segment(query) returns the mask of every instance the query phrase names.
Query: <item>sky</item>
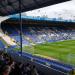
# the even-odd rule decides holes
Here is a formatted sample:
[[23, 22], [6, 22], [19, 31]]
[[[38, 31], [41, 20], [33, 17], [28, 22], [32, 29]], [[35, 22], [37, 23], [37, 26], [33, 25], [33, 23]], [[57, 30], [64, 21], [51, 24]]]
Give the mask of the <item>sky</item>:
[[[27, 16], [38, 16], [43, 17], [44, 16], [50, 18], [57, 18], [70, 19], [75, 19], [75, 0], [70, 0], [72, 1], [69, 1], [58, 4], [46, 7], [39, 9], [27, 12], [26, 13]], [[25, 13], [22, 14], [25, 15]]]
[[[38, 17], [36, 16], [42, 17], [55, 18], [61, 18], [65, 19], [69, 20], [67, 19], [75, 20], [75, 0], [70, 0], [72, 1], [69, 1], [57, 4], [50, 6], [49, 6], [42, 8], [30, 11], [22, 13], [22, 15], [31, 16], [33, 16]], [[0, 17], [0, 22], [1, 22], [9, 18], [11, 16], [8, 16], [4, 17]]]

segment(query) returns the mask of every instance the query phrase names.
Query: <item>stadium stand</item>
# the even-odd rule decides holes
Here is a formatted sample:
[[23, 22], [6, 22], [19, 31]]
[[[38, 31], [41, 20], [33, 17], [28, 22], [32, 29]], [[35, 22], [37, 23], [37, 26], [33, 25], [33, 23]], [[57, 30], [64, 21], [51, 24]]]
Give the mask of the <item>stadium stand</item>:
[[[71, 40], [75, 39], [75, 30], [72, 28], [66, 26], [66, 27], [61, 26], [63, 27], [56, 26], [58, 27], [34, 27], [36, 26], [32, 27], [27, 27], [23, 25], [23, 34], [22, 32], [23, 36], [23, 45], [30, 45], [30, 41], [31, 42], [35, 44], [37, 44], [47, 42], [53, 42], [67, 40]], [[13, 39], [17, 42], [20, 42], [20, 38], [19, 33], [20, 30], [18, 26], [17, 28], [15, 25], [14, 29], [12, 26], [6, 25], [5, 29], [6, 28], [5, 30], [3, 26], [3, 32], [6, 33]], [[13, 28], [14, 30], [15, 31], [12, 30]]]
[[[28, 63], [24, 68], [24, 66], [21, 62], [19, 63], [15, 61], [9, 56], [7, 54], [1, 53], [0, 56], [0, 62], [1, 60], [0, 65], [0, 69], [1, 67], [0, 71], [1, 75], [38, 75], [39, 73], [38, 74], [37, 70], [35, 66], [32, 66]], [[0, 11], [1, 9], [0, 13], [1, 17], [2, 15], [5, 16], [3, 15], [8, 15], [19, 12], [18, 8], [19, 6], [19, 1], [17, 0], [16, 1], [14, 0], [8, 1], [10, 0], [3, 0], [5, 1], [2, 0], [0, 4], [1, 8]], [[55, 1], [52, 0], [52, 2], [48, 0], [46, 0], [42, 2], [41, 1], [43, 0], [38, 1], [40, 0], [25, 1], [23, 0], [22, 3], [22, 11], [27, 11], [28, 10], [37, 8], [42, 7], [47, 5], [50, 4], [55, 4], [63, 1], [61, 0], [58, 1], [58, 2], [54, 0]], [[36, 32], [34, 29], [30, 29], [32, 30], [29, 29], [31, 32], [33, 30], [35, 32], [35, 37], [34, 36], [34, 35], [30, 35], [34, 33], [28, 33], [27, 31], [27, 35], [23, 33], [22, 32], [23, 36], [23, 44], [26, 45], [24, 44], [29, 45], [31, 43], [36, 43], [34, 44], [40, 43], [40, 41], [40, 39], [41, 41], [40, 36], [42, 34], [38, 33], [38, 28]], [[12, 27], [7, 29], [9, 30], [4, 32], [6, 33], [6, 36], [9, 36], [11, 38], [13, 38], [13, 42], [15, 43], [19, 42], [19, 37], [18, 33], [17, 33], [12, 30], [13, 28]], [[44, 30], [42, 33], [43, 40], [41, 42], [42, 43], [44, 39], [44, 43], [45, 42], [50, 40], [46, 40], [48, 39], [47, 34], [47, 32], [46, 34]], [[41, 64], [41, 60], [42, 60], [44, 64], [45, 62], [46, 61], [42, 59], [40, 60], [39, 57], [37, 61], [35, 58], [35, 62], [36, 60], [39, 64], [39, 61]], [[71, 73], [72, 69], [71, 67], [71, 69], [66, 69], [68, 70], [66, 71]], [[31, 55], [27, 55], [29, 57], [33, 57]], [[37, 39], [33, 40], [33, 37], [36, 38]], [[53, 41], [57, 41], [53, 38], [53, 40], [51, 39]], [[44, 74], [47, 75], [51, 75], [49, 74]], [[36, 35], [37, 33], [38, 35], [37, 37]], [[13, 53], [16, 55], [18, 54]], [[8, 37], [5, 37], [7, 38], [8, 40]], [[11, 41], [10, 44], [12, 44]], [[16, 8], [16, 12], [15, 9], [15, 8]], [[10, 48], [10, 50], [9, 53], [11, 50]], [[18, 51], [17, 53], [19, 54]], [[60, 74], [63, 75], [65, 74]], [[30, 6], [31, 4], [31, 8]], [[17, 7], [13, 7], [15, 6]], [[55, 32], [54, 30], [53, 32]], [[16, 66], [15, 64], [16, 62]], [[55, 67], [54, 65], [53, 67]], [[54, 74], [56, 74], [55, 72]], [[44, 75], [43, 73], [42, 75]], [[47, 1], [47, 4], [46, 3]]]
[[[74, 32], [75, 34], [75, 29], [73, 27], [61, 26], [47, 26], [49, 25], [45, 26], [47, 25], [43, 26], [44, 25], [37, 26], [33, 25], [31, 26], [23, 24], [22, 27], [23, 25], [22, 38], [22, 42], [23, 46], [25, 46], [34, 44], [38, 44], [46, 42], [53, 42], [65, 40], [70, 40], [75, 39], [75, 35]], [[13, 49], [9, 48], [7, 52], [12, 58], [19, 62], [26, 63], [27, 63], [27, 62], [31, 64], [36, 65], [38, 71], [42, 73], [38, 73], [41, 75], [51, 75], [49, 74], [54, 75], [73, 75], [74, 73], [74, 67], [71, 65], [63, 64], [63, 63], [52, 60], [51, 60], [44, 58], [36, 56], [23, 52], [21, 57], [21, 53], [18, 51], [14, 51]], [[4, 33], [14, 40], [14, 42], [16, 42], [19, 46], [20, 42], [20, 35], [19, 37], [20, 33], [20, 27], [17, 23], [17, 25], [13, 25], [13, 23], [9, 25], [8, 23], [7, 25], [8, 22], [5, 24], [6, 23], [2, 24], [1, 28], [3, 32]]]
[[[27, 27], [23, 25], [23, 34], [22, 32], [23, 38], [23, 43], [22, 41], [24, 47], [26, 45], [30, 45], [31, 41], [32, 42], [35, 44], [37, 44], [47, 42], [53, 42], [65, 40], [70, 40], [74, 39], [75, 35], [75, 33], [74, 35], [75, 31], [74, 28], [70, 28], [66, 26], [66, 27], [61, 26], [63, 27], [56, 26], [55, 28], [55, 26], [51, 27], [40, 27], [42, 28], [38, 27], [34, 26], [35, 27]], [[20, 53], [16, 51], [15, 53], [10, 51], [9, 49], [8, 53], [13, 57], [20, 62], [20, 61], [24, 61], [25, 63], [24, 59], [29, 61], [29, 60], [33, 61], [31, 60], [35, 61], [32, 63], [36, 65], [37, 63], [39, 67], [40, 63], [41, 64], [46, 66], [47, 68], [52, 69], [51, 75], [53, 71], [55, 73], [52, 75], [56, 75], [54, 74], [57, 73], [57, 75], [61, 74], [62, 75], [68, 75], [66, 74], [72, 75], [70, 74], [74, 75], [72, 74], [73, 68], [71, 65], [67, 65], [62, 63], [51, 60], [45, 59], [46, 58], [36, 57], [30, 54], [24, 53], [22, 54], [22, 58], [19, 57]], [[15, 40], [15, 41], [20, 43], [20, 38], [19, 33], [20, 29], [18, 25], [18, 27], [16, 26], [13, 28], [12, 26], [6, 25], [4, 26], [6, 27], [2, 27], [2, 31], [7, 35]], [[42, 75], [46, 75], [47, 72], [44, 74]], [[15, 30], [17, 32], [14, 32]], [[14, 31], [13, 30], [14, 28]], [[47, 74], [48, 75], [49, 73]]]

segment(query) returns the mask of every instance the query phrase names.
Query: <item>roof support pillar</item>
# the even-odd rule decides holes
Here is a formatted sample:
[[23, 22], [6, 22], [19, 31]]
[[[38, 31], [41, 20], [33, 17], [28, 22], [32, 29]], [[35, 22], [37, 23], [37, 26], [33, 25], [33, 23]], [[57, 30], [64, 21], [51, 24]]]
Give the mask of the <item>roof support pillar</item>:
[[21, 54], [22, 56], [22, 49], [23, 51], [22, 46], [22, 16], [21, 12], [22, 10], [21, 6], [22, 2], [23, 1], [19, 0], [19, 17], [20, 29], [20, 44]]

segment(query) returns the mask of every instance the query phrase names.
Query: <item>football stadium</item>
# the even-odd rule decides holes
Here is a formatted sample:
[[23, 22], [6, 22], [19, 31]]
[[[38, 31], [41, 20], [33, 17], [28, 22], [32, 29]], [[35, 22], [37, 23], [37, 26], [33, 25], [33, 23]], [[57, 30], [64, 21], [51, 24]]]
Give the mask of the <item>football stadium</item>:
[[[52, 5], [63, 2], [67, 1], [69, 0], [56, 0], [58, 1], [52, 0], [44, 0], [46, 1], [40, 0], [34, 0], [30, 1], [24, 0], [2, 0], [0, 4], [0, 16], [5, 16], [9, 16], [9, 18], [5, 19], [6, 20], [1, 21], [0, 26], [0, 74], [3, 75], [75, 75], [75, 20], [65, 20], [60, 18], [60, 19], [53, 18], [41, 17], [25, 16], [20, 13], [25, 12], [26, 12], [31, 10], [41, 8], [47, 6]], [[11, 16], [8, 15], [13, 15]], [[16, 15], [17, 14], [19, 15]]]

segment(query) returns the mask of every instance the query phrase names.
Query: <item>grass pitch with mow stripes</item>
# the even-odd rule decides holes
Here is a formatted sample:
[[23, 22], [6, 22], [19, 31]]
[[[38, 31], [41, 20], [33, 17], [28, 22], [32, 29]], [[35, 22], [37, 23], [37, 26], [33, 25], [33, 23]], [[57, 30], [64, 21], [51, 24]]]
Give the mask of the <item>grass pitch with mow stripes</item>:
[[30, 46], [25, 46], [23, 49], [24, 51], [34, 54], [34, 55], [43, 56], [49, 57], [60, 61], [66, 63], [75, 65], [75, 40], [66, 40], [68, 41], [64, 41], [49, 43], [39, 44], [34, 46], [28, 47]]

